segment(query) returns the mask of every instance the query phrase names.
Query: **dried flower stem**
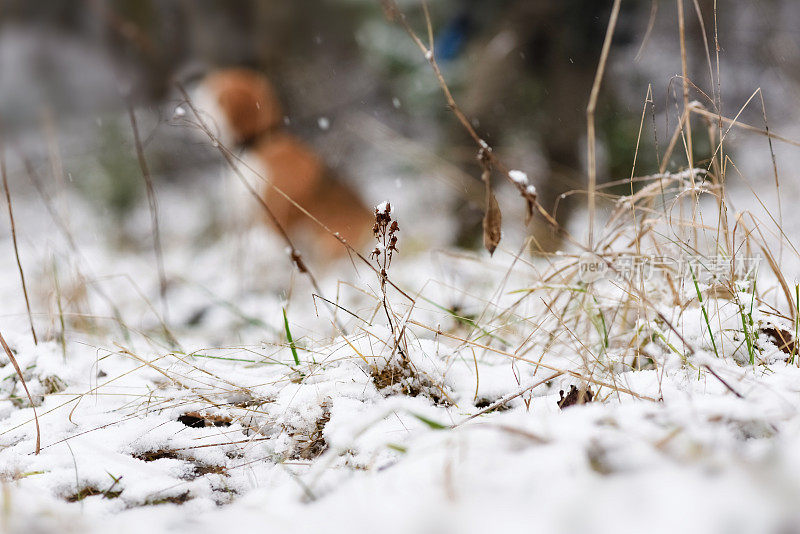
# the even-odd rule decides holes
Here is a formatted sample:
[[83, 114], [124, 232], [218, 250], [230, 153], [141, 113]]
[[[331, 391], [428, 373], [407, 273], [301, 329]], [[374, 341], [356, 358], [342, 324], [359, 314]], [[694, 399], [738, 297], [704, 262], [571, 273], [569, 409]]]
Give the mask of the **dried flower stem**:
[[386, 288], [388, 277], [387, 271], [396, 252], [398, 252], [397, 246], [399, 226], [396, 220], [392, 220], [391, 213], [391, 205], [388, 201], [376, 206], [374, 211], [375, 221], [373, 228], [373, 233], [377, 241], [377, 245], [370, 255], [377, 267], [379, 276], [382, 298], [382, 306], [386, 315], [389, 326], [395, 341], [395, 347], [405, 360], [406, 356], [401, 345], [402, 333], [396, 332], [392, 315], [389, 310]]

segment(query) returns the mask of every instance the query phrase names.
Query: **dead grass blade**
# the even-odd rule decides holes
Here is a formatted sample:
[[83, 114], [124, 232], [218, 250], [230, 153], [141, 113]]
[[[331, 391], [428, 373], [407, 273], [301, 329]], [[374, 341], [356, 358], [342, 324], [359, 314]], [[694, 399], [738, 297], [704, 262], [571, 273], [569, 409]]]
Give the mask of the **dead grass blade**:
[[587, 120], [587, 147], [589, 183], [588, 188], [588, 248], [593, 250], [594, 242], [596, 175], [597, 171], [596, 164], [596, 146], [595, 113], [600, 88], [603, 77], [620, 8], [621, 0], [615, 0], [612, 9], [599, 61], [586, 112]]
[[36, 430], [36, 437], [35, 454], [38, 455], [41, 449], [41, 435], [37, 411], [34, 405], [34, 402], [26, 384], [22, 371], [13, 353], [0, 332], [0, 342], [9, 359], [14, 367], [26, 393], [34, 413], [34, 419]]
[[35, 345], [39, 345], [32, 317], [32, 313], [23, 269], [20, 258], [16, 232], [16, 227], [13, 212], [11, 197], [8, 182], [6, 168], [4, 147], [0, 143], [0, 170], [7, 203], [11, 232], [12, 241], [17, 265], [19, 273], [30, 325], [32, 335]]
[[159, 289], [162, 307], [162, 313], [164, 317], [164, 321], [168, 323], [168, 310], [166, 297], [167, 287], [167, 281], [163, 257], [163, 253], [159, 225], [158, 204], [151, 174], [145, 157], [135, 113], [132, 106], [128, 103], [128, 112], [134, 136], [134, 142], [138, 161], [145, 183], [148, 202], [151, 218], [154, 251], [156, 258], [159, 280]]

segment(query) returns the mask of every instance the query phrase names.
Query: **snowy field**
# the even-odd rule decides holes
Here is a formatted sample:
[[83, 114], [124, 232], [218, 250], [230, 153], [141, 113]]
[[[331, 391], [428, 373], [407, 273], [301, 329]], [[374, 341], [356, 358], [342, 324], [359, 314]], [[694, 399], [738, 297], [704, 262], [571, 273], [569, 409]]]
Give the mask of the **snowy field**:
[[[41, 451], [37, 455], [34, 410], [6, 354], [0, 355], [2, 523], [7, 532], [216, 532], [228, 528], [297, 532], [788, 532], [799, 530], [800, 370], [793, 340], [797, 324], [773, 310], [778, 284], [763, 263], [756, 300], [745, 279], [731, 286], [742, 291], [729, 295], [711, 282], [676, 276], [672, 290], [656, 272], [640, 293], [611, 277], [585, 284], [577, 273], [586, 257], [563, 255], [533, 260], [519, 251], [513, 236], [492, 257], [434, 246], [448, 234], [446, 217], [435, 217], [436, 188], [412, 183], [389, 190], [400, 229], [399, 250], [388, 271], [391, 282], [386, 301], [396, 330], [389, 330], [378, 276], [361, 262], [345, 258], [328, 267], [313, 264], [325, 297], [339, 303], [334, 316], [301, 273], [293, 272], [281, 242], [262, 226], [210, 239], [204, 230], [217, 190], [191, 197], [169, 187], [159, 191], [168, 290], [166, 311], [160, 298], [146, 205], [130, 216], [130, 233], [140, 238], [140, 246], [111, 244], [102, 229], [109, 222], [69, 193], [53, 203], [64, 227], [59, 227], [35, 193], [15, 197], [18, 238], [39, 344], [33, 344], [9, 231], [3, 229], [0, 329], [24, 374], [41, 428]], [[592, 403], [558, 406], [572, 385], [592, 393]], [[678, 175], [677, 190], [688, 187], [688, 173]]]

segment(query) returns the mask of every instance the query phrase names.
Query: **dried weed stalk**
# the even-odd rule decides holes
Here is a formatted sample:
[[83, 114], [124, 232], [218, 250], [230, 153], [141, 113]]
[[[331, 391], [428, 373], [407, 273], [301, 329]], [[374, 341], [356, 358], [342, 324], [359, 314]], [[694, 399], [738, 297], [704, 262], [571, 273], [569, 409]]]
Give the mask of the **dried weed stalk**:
[[29, 322], [34, 344], [38, 345], [38, 340], [32, 317], [32, 313], [26, 283], [25, 277], [20, 258], [16, 232], [16, 226], [13, 212], [12, 203], [6, 170], [5, 153], [4, 147], [0, 143], [0, 175], [2, 175], [2, 179], [7, 205], [10, 224], [11, 234], [14, 251], [27, 311]]
[[394, 350], [398, 351], [403, 360], [407, 360], [401, 342], [403, 333], [396, 330], [388, 302], [387, 288], [388, 270], [394, 256], [398, 251], [397, 247], [399, 227], [397, 221], [392, 219], [392, 211], [391, 204], [387, 201], [376, 206], [374, 212], [375, 220], [373, 231], [376, 241], [376, 245], [370, 255], [377, 268], [381, 291], [381, 303], [394, 339]]

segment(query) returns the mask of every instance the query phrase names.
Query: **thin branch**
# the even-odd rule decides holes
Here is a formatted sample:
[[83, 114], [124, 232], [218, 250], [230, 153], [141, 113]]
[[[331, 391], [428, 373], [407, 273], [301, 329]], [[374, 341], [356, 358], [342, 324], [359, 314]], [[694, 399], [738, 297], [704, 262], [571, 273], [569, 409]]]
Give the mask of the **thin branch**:
[[19, 252], [11, 198], [8, 182], [6, 167], [4, 146], [0, 145], [0, 174], [2, 174], [2, 180], [6, 198], [9, 216], [12, 240], [16, 261], [19, 273], [30, 325], [32, 335], [35, 345], [39, 345], [32, 317], [32, 313], [24, 273], [21, 262]]
[[596, 147], [595, 114], [598, 97], [609, 53], [611, 43], [617, 21], [620, 8], [621, 0], [614, 0], [597, 70], [591, 91], [586, 113], [587, 117], [587, 126], [588, 184], [588, 215], [589, 219], [588, 240], [588, 249], [594, 249], [595, 197], [597, 175], [596, 162]]
[[168, 311], [166, 295], [167, 289], [167, 282], [164, 264], [159, 225], [158, 206], [157, 199], [151, 175], [144, 153], [141, 141], [135, 113], [130, 103], [128, 103], [128, 112], [134, 136], [135, 147], [138, 160], [145, 183], [151, 219], [155, 255], [156, 257], [159, 280], [160, 295], [162, 306], [162, 312], [165, 321], [168, 321]]

